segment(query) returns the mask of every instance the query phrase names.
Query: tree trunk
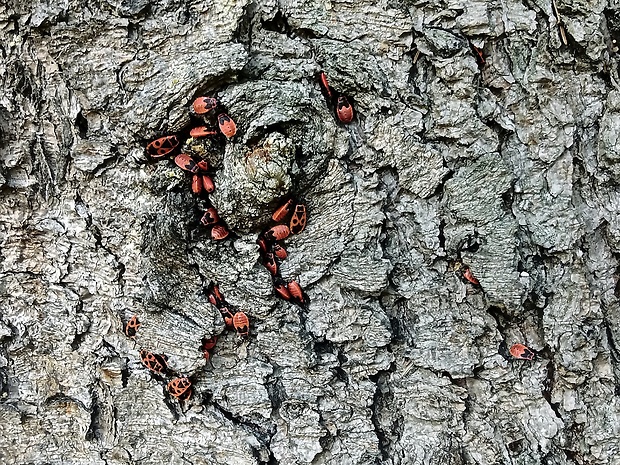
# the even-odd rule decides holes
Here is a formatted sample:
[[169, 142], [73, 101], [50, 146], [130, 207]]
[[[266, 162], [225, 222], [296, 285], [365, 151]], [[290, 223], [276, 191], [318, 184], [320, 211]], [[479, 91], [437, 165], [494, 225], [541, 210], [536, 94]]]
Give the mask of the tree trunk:
[[[0, 4], [0, 264], [0, 462], [4, 464], [453, 464], [620, 464], [619, 304], [620, 211], [620, 92], [615, 37], [620, 36], [620, 6], [599, 2], [401, 2], [191, 1], [106, 0], [93, 3], [42, 2]], [[276, 208], [290, 196], [307, 205], [308, 227], [284, 240], [288, 255], [278, 270], [284, 282], [297, 279], [310, 300], [303, 307], [279, 298], [255, 242]], [[200, 198], [190, 191], [190, 177], [166, 157], [158, 162], [144, 152], [149, 141], [174, 133], [184, 152], [208, 159], [217, 190]], [[221, 107], [205, 119], [216, 127], [215, 116], [224, 111], [237, 123], [237, 135], [189, 139], [187, 130], [202, 123], [190, 110], [197, 96], [217, 96]], [[229, 331], [204, 290], [215, 282], [231, 307], [250, 316], [250, 337], [246, 340]], [[233, 234], [216, 242], [199, 219], [212, 204]], [[140, 349], [167, 356], [168, 373], [152, 373], [140, 362]], [[192, 397], [179, 401], [167, 391], [168, 381], [186, 375], [192, 383]], [[347, 96], [355, 111], [352, 123], [341, 123], [336, 114], [337, 96]], [[516, 360], [508, 351], [517, 342], [536, 352], [534, 360]], [[202, 338], [220, 336], [208, 363], [200, 349]], [[141, 324], [132, 339], [123, 328], [134, 314]], [[321, 70], [328, 76], [331, 98], [317, 77]]]

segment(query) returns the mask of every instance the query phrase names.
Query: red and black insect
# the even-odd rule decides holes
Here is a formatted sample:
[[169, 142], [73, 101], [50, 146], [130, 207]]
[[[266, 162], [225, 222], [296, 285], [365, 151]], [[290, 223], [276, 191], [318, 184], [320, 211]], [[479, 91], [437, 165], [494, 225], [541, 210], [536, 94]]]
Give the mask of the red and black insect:
[[264, 238], [260, 236], [257, 239], [256, 243], [259, 245], [259, 249], [261, 253], [267, 252], [267, 244]]
[[170, 381], [167, 386], [169, 393], [180, 401], [186, 400], [190, 398], [192, 394], [192, 382], [186, 377], [179, 377], [181, 378], [176, 378]]
[[473, 274], [470, 268], [468, 267], [466, 268], [465, 268], [463, 272], [463, 276], [466, 280], [475, 285], [479, 285], [479, 281], [478, 280]]
[[267, 252], [263, 254], [262, 255], [262, 263], [272, 275], [272, 276], [276, 276], [278, 273], [278, 265], [273, 252]]
[[304, 229], [306, 225], [307, 218], [306, 213], [306, 206], [303, 204], [298, 204], [295, 206], [295, 210], [291, 218], [290, 223], [290, 232], [293, 234], [297, 234], [301, 233]]
[[211, 238], [216, 241], [224, 240], [225, 239], [229, 236], [230, 232], [224, 225], [219, 224], [212, 227], [211, 232]]
[[202, 183], [204, 190], [208, 193], [213, 193], [215, 189], [215, 185], [213, 179], [208, 175], [202, 175]]
[[205, 226], [211, 226], [217, 224], [220, 220], [219, 216], [216, 209], [213, 207], [209, 207], [204, 213], [200, 221]]
[[233, 320], [233, 325], [236, 330], [238, 335], [243, 338], [247, 338], [249, 334], [249, 320], [247, 316], [244, 312], [239, 311], [234, 315]]
[[138, 320], [137, 315], [133, 315], [129, 320], [125, 326], [125, 332], [126, 336], [132, 339], [135, 339], [136, 333], [141, 324]]
[[159, 138], [149, 143], [146, 148], [147, 153], [153, 158], [160, 158], [165, 156], [169, 154], [176, 149], [179, 144], [179, 139], [174, 135]]
[[234, 325], [233, 320], [236, 313], [232, 310], [232, 308], [227, 305], [225, 306], [219, 307], [220, 312], [224, 320], [225, 324], [227, 328], [234, 328]]
[[217, 336], [213, 336], [210, 338], [203, 338], [201, 341], [201, 350], [204, 351], [208, 351], [212, 350], [215, 346], [217, 342]]
[[273, 247], [273, 252], [275, 256], [281, 260], [283, 260], [287, 258], [288, 254], [285, 248], [279, 244], [276, 243]]
[[290, 281], [287, 286], [287, 288], [291, 297], [291, 300], [298, 304], [303, 306], [306, 302], [305, 296], [303, 291], [300, 285], [295, 281]]
[[322, 71], [319, 76], [321, 85], [325, 92], [328, 98], [332, 99], [332, 94], [327, 78], [326, 74]]
[[174, 160], [176, 165], [182, 169], [189, 172], [196, 174], [200, 171], [200, 167], [196, 161], [190, 156], [186, 154], [182, 153], [176, 156]]
[[278, 225], [271, 228], [265, 232], [264, 236], [268, 242], [273, 242], [285, 239], [290, 235], [290, 230], [288, 226], [284, 225]]
[[535, 353], [529, 348], [523, 344], [518, 343], [511, 346], [509, 350], [510, 353], [514, 358], [524, 360], [533, 360], [535, 357]]
[[200, 349], [203, 354], [204, 358], [209, 362], [214, 348], [215, 348], [217, 341], [217, 336], [213, 336], [210, 338], [202, 338], [201, 343]]
[[222, 113], [223, 114], [218, 115], [218, 124], [221, 131], [228, 139], [232, 138], [236, 133], [236, 125], [234, 121], [226, 114]]
[[197, 138], [211, 136], [216, 135], [219, 133], [218, 132], [212, 129], [205, 126], [199, 126], [201, 127], [197, 127], [190, 130], [190, 136], [193, 138]]
[[479, 70], [483, 68], [486, 62], [486, 61], [483, 54], [483, 50], [479, 48], [472, 43], [470, 41], [470, 48], [471, 48], [477, 63]]
[[212, 110], [216, 108], [218, 104], [217, 98], [207, 97], [198, 97], [193, 103], [193, 109], [195, 113], [200, 115], [205, 114]]
[[168, 371], [167, 356], [153, 353], [146, 350], [140, 350], [140, 356], [141, 360], [144, 366], [150, 370], [156, 373], [164, 374]]
[[288, 301], [291, 300], [291, 295], [289, 291], [286, 283], [280, 279], [276, 279], [275, 281], [274, 279], [274, 290], [276, 294], [277, 295], [281, 298]]
[[353, 119], [354, 113], [353, 108], [345, 96], [342, 95], [338, 97], [336, 108], [336, 112], [338, 117], [341, 122], [345, 123], [350, 123]]
[[294, 200], [290, 199], [285, 204], [280, 207], [273, 213], [272, 218], [275, 222], [280, 222], [284, 220], [289, 214], [291, 211], [293, 207], [293, 201]]
[[202, 177], [200, 175], [194, 174], [192, 178], [192, 192], [197, 195], [201, 193], [203, 189]]
[[212, 282], [211, 282], [207, 290], [207, 295], [209, 300], [211, 304], [219, 308], [225, 305], [226, 303], [223, 296], [219, 290], [219, 286]]

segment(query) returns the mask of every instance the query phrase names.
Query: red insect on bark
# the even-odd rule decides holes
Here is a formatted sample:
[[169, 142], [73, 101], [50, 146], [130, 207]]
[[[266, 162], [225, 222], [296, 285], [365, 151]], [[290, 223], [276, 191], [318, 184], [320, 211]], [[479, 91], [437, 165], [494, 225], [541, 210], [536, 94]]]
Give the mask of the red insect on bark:
[[479, 285], [479, 281], [478, 280], [473, 274], [470, 268], [468, 266], [463, 272], [463, 276], [466, 280], [475, 285]]
[[193, 109], [195, 113], [200, 115], [205, 114], [217, 107], [218, 103], [217, 99], [209, 97], [198, 97], [193, 103]]
[[202, 182], [204, 190], [208, 193], [212, 193], [215, 189], [215, 185], [213, 180], [210, 176], [206, 175], [202, 175]]
[[301, 305], [305, 304], [305, 300], [303, 291], [300, 285], [295, 281], [290, 281], [287, 286], [289, 292], [291, 296], [291, 300], [292, 300]]
[[165, 156], [169, 154], [176, 149], [179, 143], [177, 136], [173, 135], [171, 136], [166, 136], [155, 140], [149, 143], [146, 148], [147, 153], [153, 158], [160, 158]]
[[201, 342], [201, 350], [204, 351], [208, 351], [212, 350], [215, 346], [217, 342], [217, 336], [214, 336], [210, 338], [203, 338]]
[[180, 168], [186, 171], [196, 174], [200, 169], [198, 165], [194, 159], [187, 154], [181, 153], [176, 156], [174, 160], [175, 164]]
[[192, 178], [192, 192], [197, 195], [201, 193], [203, 189], [202, 178], [201, 176], [194, 174]]
[[278, 280], [274, 282], [274, 290], [276, 294], [277, 295], [281, 298], [288, 301], [291, 300], [291, 295], [287, 287], [286, 283], [280, 280]]
[[186, 400], [190, 398], [192, 393], [192, 384], [188, 377], [180, 377], [172, 380], [168, 383], [167, 388], [170, 394], [176, 398], [181, 401]]
[[234, 315], [233, 311], [227, 306], [226, 306], [219, 308], [221, 314], [224, 320], [225, 324], [227, 328], [234, 328], [234, 322], [233, 324]]
[[286, 249], [279, 244], [275, 244], [273, 248], [273, 252], [275, 256], [281, 260], [282, 260], [286, 259], [288, 255]]
[[221, 131], [228, 139], [232, 138], [236, 133], [237, 130], [235, 122], [227, 114], [221, 113], [223, 114], [218, 115], [218, 124]]
[[146, 350], [140, 350], [140, 357], [143, 365], [151, 371], [158, 373], [165, 374], [168, 370], [167, 360], [167, 356], [155, 354]]
[[201, 342], [201, 346], [200, 349], [202, 352], [205, 359], [210, 362], [211, 354], [211, 353], [215, 347], [217, 342], [217, 336], [214, 336], [210, 338], [203, 338]]
[[237, 312], [233, 318], [233, 324], [236, 330], [238, 335], [243, 338], [247, 338], [249, 334], [249, 320], [247, 316], [244, 312]]
[[306, 225], [307, 218], [306, 213], [306, 206], [302, 204], [297, 204], [294, 212], [291, 218], [290, 223], [290, 232], [293, 234], [297, 234], [301, 233], [304, 229]]
[[200, 171], [207, 171], [209, 167], [208, 166], [208, 162], [205, 160], [201, 160], [197, 162], [197, 165]]
[[219, 133], [218, 132], [212, 129], [205, 126], [199, 126], [201, 127], [197, 127], [190, 130], [190, 136], [193, 138], [197, 138], [211, 136], [216, 135]]
[[278, 272], [278, 267], [277, 263], [275, 259], [274, 253], [270, 252], [268, 252], [263, 255], [263, 260], [262, 262], [265, 267], [272, 275], [272, 276], [276, 276]]
[[327, 78], [326, 74], [322, 71], [320, 74], [320, 81], [322, 86], [326, 93], [329, 98], [332, 98], [332, 94]]
[[208, 298], [211, 304], [219, 308], [225, 304], [225, 301], [219, 289], [219, 286], [212, 282], [211, 282], [208, 288], [207, 293]]
[[486, 62], [483, 55], [483, 50], [475, 46], [474, 44], [470, 42], [470, 46], [474, 54], [478, 66], [481, 70], [483, 68]]
[[269, 229], [265, 234], [265, 238], [269, 241], [277, 241], [282, 240], [286, 238], [290, 235], [290, 230], [288, 226], [284, 225], [278, 225]]
[[220, 219], [216, 209], [213, 207], [209, 207], [204, 213], [200, 221], [205, 226], [210, 226], [218, 223]]
[[293, 203], [293, 199], [289, 199], [285, 204], [280, 207], [273, 213], [272, 218], [275, 222], [280, 222], [284, 220], [288, 215], [292, 209]]
[[135, 339], [136, 333], [141, 324], [138, 320], [137, 315], [134, 315], [127, 323], [125, 327], [125, 333], [128, 338]]
[[212, 228], [211, 232], [211, 236], [213, 240], [218, 241], [226, 239], [229, 235], [230, 233], [228, 229], [224, 226], [222, 225], [217, 225]]
[[267, 245], [264, 238], [259, 236], [257, 239], [256, 243], [260, 246], [259, 247], [260, 252], [264, 253], [267, 252]]
[[353, 113], [353, 108], [345, 96], [339, 96], [337, 102], [336, 109], [339, 120], [344, 123], [350, 123], [353, 119], [354, 111]]
[[509, 350], [510, 353], [514, 358], [524, 360], [534, 360], [535, 356], [534, 352], [529, 348], [523, 344], [518, 343], [511, 346]]

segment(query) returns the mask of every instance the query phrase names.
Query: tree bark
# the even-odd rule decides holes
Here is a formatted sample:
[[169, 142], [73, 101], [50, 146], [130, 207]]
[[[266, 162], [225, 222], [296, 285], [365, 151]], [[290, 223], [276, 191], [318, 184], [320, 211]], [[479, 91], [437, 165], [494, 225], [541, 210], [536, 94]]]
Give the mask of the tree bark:
[[[383, 464], [620, 464], [619, 340], [620, 174], [620, 94], [616, 38], [620, 37], [620, 6], [611, 2], [424, 2], [178, 1], [0, 2], [0, 460], [4, 464]], [[282, 278], [298, 280], [310, 300], [304, 308], [275, 297], [270, 273], [261, 265], [256, 240], [280, 202], [290, 196], [307, 203], [307, 229], [284, 240], [289, 256], [281, 265]], [[184, 151], [206, 157], [214, 168], [216, 189], [209, 199], [234, 233], [229, 240], [213, 241], [198, 220], [209, 204], [191, 193], [189, 177], [167, 158], [157, 163], [145, 154], [146, 143], [173, 132], [181, 137]], [[200, 95], [215, 96], [239, 128], [234, 139], [188, 140], [187, 131], [200, 122], [190, 111], [191, 102]], [[140, 349], [167, 355], [170, 369], [193, 380], [193, 397], [179, 402], [165, 388], [171, 376], [152, 374], [140, 363]], [[229, 303], [249, 315], [251, 327], [248, 341], [226, 330], [219, 311], [210, 304], [204, 289], [216, 282]], [[356, 113], [352, 124], [341, 124], [317, 77], [324, 70], [334, 93], [348, 96]], [[537, 352], [533, 361], [513, 359], [507, 348], [521, 342]], [[199, 349], [202, 337], [220, 336], [209, 364]], [[141, 323], [134, 340], [126, 337], [123, 327], [134, 314]], [[462, 277], [468, 266], [479, 281], [478, 287]]]

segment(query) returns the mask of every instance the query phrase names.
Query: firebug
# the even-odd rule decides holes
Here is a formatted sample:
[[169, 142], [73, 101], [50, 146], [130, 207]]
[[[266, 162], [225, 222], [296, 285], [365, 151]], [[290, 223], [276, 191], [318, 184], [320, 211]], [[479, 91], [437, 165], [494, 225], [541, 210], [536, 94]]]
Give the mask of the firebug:
[[326, 74], [324, 72], [320, 72], [320, 79], [322, 86], [326, 93], [329, 98], [331, 98], [332, 97], [332, 93], [328, 82]]
[[244, 312], [239, 311], [234, 315], [233, 320], [233, 324], [237, 332], [240, 337], [244, 338], [248, 337], [249, 331], [249, 320], [247, 316]]
[[272, 275], [272, 276], [276, 276], [278, 272], [278, 266], [273, 252], [268, 252], [264, 254], [263, 255], [263, 259], [262, 263]]
[[219, 134], [216, 131], [205, 126], [199, 126], [201, 127], [197, 127], [190, 130], [190, 136], [193, 138], [197, 138], [210, 136]]
[[223, 114], [218, 115], [218, 124], [221, 131], [228, 139], [232, 138], [236, 133], [236, 125], [234, 121], [226, 114], [222, 113]]
[[140, 350], [140, 356], [141, 360], [145, 367], [154, 372], [164, 374], [168, 371], [167, 356], [155, 354], [146, 350]]
[[293, 201], [294, 200], [290, 199], [285, 204], [280, 207], [273, 213], [272, 218], [275, 222], [280, 222], [284, 220], [293, 208]]
[[137, 315], [134, 315], [127, 323], [125, 327], [125, 332], [126, 336], [132, 339], [135, 339], [136, 333], [141, 324], [138, 320]]
[[353, 108], [345, 96], [339, 96], [337, 102], [336, 109], [337, 111], [337, 115], [340, 121], [344, 123], [350, 123], [353, 118]]
[[510, 353], [514, 358], [524, 360], [534, 360], [535, 356], [534, 352], [529, 348], [523, 344], [518, 343], [511, 346], [509, 350]]
[[303, 305], [305, 303], [304, 294], [302, 289], [300, 285], [295, 281], [290, 281], [287, 286], [289, 292], [292, 300], [299, 304]]
[[277, 280], [275, 281], [274, 282], [274, 290], [276, 294], [277, 295], [283, 299], [288, 301], [291, 300], [291, 296], [286, 284], [281, 280]]
[[286, 259], [288, 255], [286, 249], [282, 246], [279, 244], [275, 244], [273, 248], [273, 252], [278, 259], [282, 260]]
[[213, 207], [209, 207], [204, 213], [200, 221], [205, 226], [210, 226], [218, 223], [220, 219], [216, 209]]
[[199, 167], [195, 160], [187, 154], [181, 153], [176, 156], [174, 160], [177, 166], [184, 170], [195, 174], [199, 171]]
[[292, 217], [290, 221], [290, 232], [293, 234], [297, 234], [301, 233], [304, 229], [306, 225], [306, 219], [307, 221], [306, 213], [306, 209], [305, 205], [301, 204], [297, 204], [294, 212]]
[[288, 226], [284, 225], [278, 225], [269, 229], [265, 234], [266, 239], [270, 241], [277, 241], [282, 240], [286, 238], [290, 235], [290, 230]]
[[172, 135], [159, 138], [149, 143], [146, 148], [147, 153], [153, 158], [160, 158], [172, 152], [179, 144], [179, 141], [176, 135]]
[[192, 192], [197, 195], [201, 193], [203, 188], [202, 177], [196, 174], [194, 174], [192, 180], [192, 184], [191, 189], [192, 187]]
[[463, 272], [463, 276], [466, 280], [475, 285], [479, 285], [479, 281], [478, 280], [473, 274], [470, 268], [468, 266]]
[[180, 377], [172, 380], [168, 383], [167, 387], [170, 394], [176, 398], [181, 401], [186, 400], [190, 398], [192, 393], [192, 384], [188, 377]]
[[202, 175], [202, 182], [204, 190], [208, 193], [212, 193], [215, 189], [215, 185], [213, 180], [210, 176], [206, 175]]
[[218, 104], [217, 99], [209, 97], [198, 97], [193, 103], [193, 109], [196, 114], [204, 114], [216, 108]]
[[235, 327], [234, 326], [233, 320], [235, 315], [231, 309], [231, 308], [227, 306], [224, 306], [219, 308], [221, 314], [224, 320], [226, 327], [231, 328]]
[[217, 225], [213, 227], [211, 231], [211, 235], [212, 239], [218, 241], [226, 239], [229, 235], [230, 233], [228, 229], [224, 226], [222, 225]]

